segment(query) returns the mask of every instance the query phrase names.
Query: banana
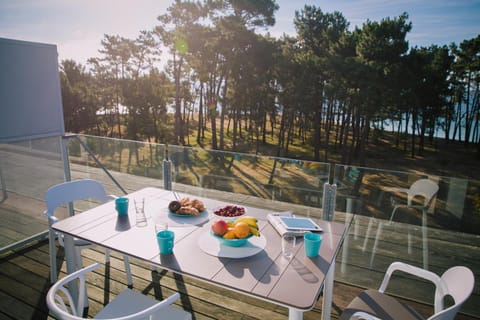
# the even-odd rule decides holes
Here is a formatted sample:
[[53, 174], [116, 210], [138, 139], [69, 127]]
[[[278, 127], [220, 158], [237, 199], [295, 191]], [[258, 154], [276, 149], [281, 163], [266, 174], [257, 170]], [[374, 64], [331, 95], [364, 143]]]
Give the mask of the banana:
[[250, 233], [254, 235], [255, 236], [260, 236], [260, 232], [259, 232], [258, 228], [252, 227], [250, 225], [249, 230], [250, 228]]
[[252, 216], [244, 216], [239, 218], [240, 219], [245, 219], [250, 220], [256, 222], [258, 221], [256, 217]]
[[244, 222], [248, 224], [250, 226], [258, 229], [257, 218], [248, 216], [246, 216], [244, 217], [239, 218], [234, 222], [236, 223], [240, 222]]

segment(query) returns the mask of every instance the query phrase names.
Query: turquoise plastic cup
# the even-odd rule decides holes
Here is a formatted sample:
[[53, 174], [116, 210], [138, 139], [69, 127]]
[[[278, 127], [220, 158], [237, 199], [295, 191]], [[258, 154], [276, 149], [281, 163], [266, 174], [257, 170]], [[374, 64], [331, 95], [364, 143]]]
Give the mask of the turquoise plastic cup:
[[305, 252], [307, 257], [314, 257], [318, 256], [318, 255], [322, 240], [322, 236], [320, 234], [314, 233], [306, 233], [304, 236], [304, 242]]
[[128, 211], [129, 199], [127, 198], [119, 198], [115, 199], [115, 207], [117, 211], [119, 216], [121, 216], [128, 215]]
[[158, 244], [160, 251], [161, 254], [172, 254], [173, 252], [174, 240], [174, 232], [170, 230], [164, 230], [157, 233], [157, 238]]

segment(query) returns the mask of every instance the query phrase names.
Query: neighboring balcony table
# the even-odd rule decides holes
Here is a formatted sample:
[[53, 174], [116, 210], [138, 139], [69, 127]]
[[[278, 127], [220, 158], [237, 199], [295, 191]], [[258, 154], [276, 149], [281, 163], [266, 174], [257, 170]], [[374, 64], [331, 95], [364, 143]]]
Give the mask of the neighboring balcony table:
[[210, 230], [211, 221], [218, 217], [213, 215], [214, 209], [230, 203], [188, 195], [181, 195], [202, 200], [206, 207], [210, 220], [198, 225], [171, 223], [168, 228], [175, 232], [175, 243], [173, 255], [160, 255], [154, 231], [155, 220], [168, 218], [168, 203], [176, 198], [171, 191], [154, 188], [145, 188], [126, 196], [132, 199], [139, 196], [145, 197], [145, 202], [148, 226], [144, 227], [135, 227], [135, 217], [132, 200], [130, 203], [129, 217], [118, 218], [113, 201], [55, 223], [52, 228], [65, 235], [65, 245], [68, 273], [73, 272], [75, 267], [72, 263], [73, 237], [77, 237], [121, 253], [140, 259], [167, 270], [204, 281], [289, 308], [289, 319], [302, 319], [304, 312], [313, 308], [324, 288], [324, 301], [321, 319], [330, 319], [335, 259], [348, 228], [346, 224], [317, 220], [323, 231], [323, 239], [319, 255], [316, 259], [306, 257], [303, 246], [303, 239], [298, 238], [295, 255], [290, 261], [281, 255], [281, 237], [267, 220], [267, 214], [276, 211], [244, 206], [248, 215], [257, 217], [262, 236], [266, 241], [265, 248], [254, 255], [242, 258], [228, 258], [215, 256], [200, 248], [199, 241], [205, 238]]

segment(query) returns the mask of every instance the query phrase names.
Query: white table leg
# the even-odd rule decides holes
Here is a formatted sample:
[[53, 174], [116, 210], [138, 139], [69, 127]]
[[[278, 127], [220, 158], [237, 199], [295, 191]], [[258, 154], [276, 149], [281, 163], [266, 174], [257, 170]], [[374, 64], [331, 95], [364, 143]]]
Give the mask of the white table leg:
[[323, 294], [322, 315], [322, 320], [330, 320], [331, 310], [333, 291], [334, 280], [335, 264], [335, 260], [333, 260], [328, 272], [326, 276], [323, 290]]
[[290, 306], [289, 311], [289, 315], [288, 319], [291, 320], [302, 320], [303, 318], [303, 311], [302, 311], [298, 309], [292, 308]]
[[[66, 259], [67, 273], [70, 274], [76, 271], [75, 255], [74, 248], [74, 240], [72, 236], [65, 234], [64, 237], [64, 245], [65, 255]], [[69, 283], [69, 290], [71, 295], [75, 302], [76, 301], [78, 300], [78, 289], [77, 282], [73, 281]]]

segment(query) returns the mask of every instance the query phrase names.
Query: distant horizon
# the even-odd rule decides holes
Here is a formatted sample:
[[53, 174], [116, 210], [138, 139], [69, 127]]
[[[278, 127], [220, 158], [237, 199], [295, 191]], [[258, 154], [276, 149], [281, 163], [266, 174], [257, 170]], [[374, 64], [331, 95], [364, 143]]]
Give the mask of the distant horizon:
[[[72, 59], [84, 65], [90, 57], [98, 57], [104, 35], [117, 35], [128, 38], [136, 38], [141, 30], [149, 30], [158, 24], [157, 16], [164, 14], [173, 1], [140, 0], [133, 3], [127, 0], [104, 0], [100, 1], [90, 0], [52, 0], [46, 1], [28, 0], [16, 1], [0, 0], [0, 37], [5, 38], [58, 45], [59, 60]], [[297, 35], [293, 24], [295, 12], [303, 9], [305, 4], [316, 6], [326, 13], [341, 12], [350, 24], [350, 30], [363, 25], [367, 20], [376, 21], [400, 16], [404, 12], [408, 13], [413, 30], [406, 35], [410, 47], [436, 45], [441, 46], [453, 43], [459, 45], [462, 41], [474, 38], [480, 34], [480, 0], [462, 0], [453, 2], [446, 0], [396, 0], [387, 2], [383, 0], [338, 0], [334, 2], [327, 0], [313, 0], [300, 2], [285, 0], [278, 0], [279, 8], [275, 15], [276, 25], [265, 30], [259, 30], [259, 33], [269, 32], [274, 38], [279, 38], [284, 34]]]

